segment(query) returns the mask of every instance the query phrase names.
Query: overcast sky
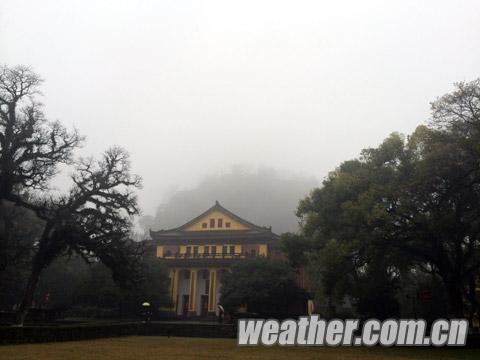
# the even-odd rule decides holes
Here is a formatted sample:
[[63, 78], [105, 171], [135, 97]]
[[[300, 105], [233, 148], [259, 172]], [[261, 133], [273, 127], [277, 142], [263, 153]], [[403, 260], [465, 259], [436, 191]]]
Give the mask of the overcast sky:
[[480, 77], [480, 1], [470, 1], [298, 1], [178, 1], [100, 1], [0, 0], [0, 64], [29, 64], [45, 79], [43, 100], [48, 117], [78, 128], [88, 138], [82, 154], [98, 154], [110, 145], [119, 144], [131, 152], [133, 169], [145, 179], [140, 201], [145, 214], [152, 213], [172, 187], [184, 188], [193, 185], [206, 175], [227, 171], [232, 164], [264, 165], [297, 174], [314, 175], [320, 180], [341, 161], [357, 156], [362, 148], [376, 145], [392, 131], [409, 132], [428, 118], [430, 101], [451, 90], [453, 82]]

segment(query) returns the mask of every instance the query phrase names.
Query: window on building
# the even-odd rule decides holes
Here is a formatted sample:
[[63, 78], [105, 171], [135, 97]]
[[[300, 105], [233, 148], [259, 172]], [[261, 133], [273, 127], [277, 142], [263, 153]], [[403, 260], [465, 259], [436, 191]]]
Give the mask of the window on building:
[[216, 246], [212, 246], [211, 249], [211, 253], [215, 258], [216, 252]]
[[208, 256], [210, 251], [210, 247], [209, 246], [205, 246], [204, 249], [204, 255], [207, 256]]
[[171, 257], [172, 255], [172, 254], [171, 250], [167, 250], [164, 255], [166, 256], [164, 257]]
[[222, 247], [222, 254], [227, 254], [228, 248], [226, 245]]
[[230, 246], [229, 249], [230, 254], [232, 254], [232, 256], [235, 252], [235, 246]]
[[186, 255], [188, 258], [191, 254], [191, 248], [192, 247], [188, 246], [186, 248]]
[[218, 228], [222, 228], [223, 226], [223, 219], [221, 218], [219, 218], [217, 222], [218, 226]]
[[185, 273], [185, 279], [190, 279], [190, 271], [185, 271], [184, 275]]
[[206, 229], [207, 227], [207, 223], [205, 222], [202, 223], [202, 228]]
[[226, 222], [225, 225], [226, 228], [230, 228], [231, 227], [231, 223], [230, 222]]
[[215, 219], [210, 219], [210, 228], [215, 228]]
[[250, 251], [250, 255], [253, 257], [257, 256], [256, 255], [256, 253], [255, 249], [251, 249]]
[[198, 256], [198, 246], [194, 246], [193, 249], [193, 256], [196, 257]]

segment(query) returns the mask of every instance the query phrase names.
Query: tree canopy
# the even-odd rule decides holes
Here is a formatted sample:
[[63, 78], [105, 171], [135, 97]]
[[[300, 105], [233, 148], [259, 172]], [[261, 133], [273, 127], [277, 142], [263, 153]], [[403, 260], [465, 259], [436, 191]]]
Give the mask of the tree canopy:
[[35, 298], [35, 303], [44, 306], [55, 309], [64, 309], [66, 315], [74, 317], [89, 317], [93, 318], [110, 317], [135, 317], [141, 313], [141, 304], [146, 301], [152, 305], [152, 311], [156, 311], [160, 306], [170, 306], [170, 301], [168, 294], [168, 274], [163, 263], [148, 254], [140, 258], [139, 269], [135, 280], [136, 286], [123, 287], [113, 281], [110, 269], [99, 262], [88, 265], [78, 256], [68, 257], [64, 256], [57, 258], [45, 272], [39, 283]]
[[220, 301], [229, 312], [235, 312], [238, 307], [245, 305], [250, 313], [255, 313], [265, 316], [284, 316], [291, 313], [293, 304], [300, 299], [305, 300], [305, 293], [297, 287], [295, 280], [295, 274], [292, 268], [284, 261], [259, 258], [239, 262], [231, 267], [231, 272], [227, 272], [222, 276], [221, 297]]
[[330, 296], [349, 278], [357, 283], [370, 275], [391, 288], [404, 272], [423, 271], [440, 278], [448, 294], [450, 316], [464, 317], [464, 299], [469, 299], [471, 308], [478, 309], [474, 291], [480, 268], [480, 81], [457, 83], [454, 91], [439, 98], [432, 103], [432, 117], [428, 125], [421, 125], [408, 137], [393, 132], [379, 147], [364, 149], [360, 157], [343, 163], [326, 178], [322, 187], [314, 190], [299, 205], [297, 214], [302, 221], [302, 235], [311, 241], [310, 250], [318, 260], [317, 269]]

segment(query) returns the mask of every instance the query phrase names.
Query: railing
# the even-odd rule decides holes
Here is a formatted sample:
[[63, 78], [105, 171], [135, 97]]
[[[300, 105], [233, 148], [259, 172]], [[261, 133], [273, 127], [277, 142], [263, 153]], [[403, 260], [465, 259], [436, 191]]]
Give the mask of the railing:
[[164, 254], [163, 258], [166, 259], [235, 259], [250, 258], [263, 257], [263, 255], [256, 254], [250, 253], [228, 253], [204, 254], [206, 253], [199, 254], [189, 253], [191, 254], [185, 253], [176, 253], [171, 255]]

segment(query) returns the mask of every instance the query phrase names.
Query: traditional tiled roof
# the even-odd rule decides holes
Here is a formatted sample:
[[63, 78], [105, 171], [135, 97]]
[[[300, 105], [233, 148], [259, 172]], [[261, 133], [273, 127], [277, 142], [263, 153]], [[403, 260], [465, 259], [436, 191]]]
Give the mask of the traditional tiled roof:
[[[230, 239], [235, 238], [253, 238], [275, 240], [279, 238], [279, 236], [273, 233], [270, 227], [264, 227], [256, 225], [244, 219], [225, 208], [217, 201], [214, 205], [198, 216], [184, 224], [175, 228], [164, 230], [154, 231], [150, 230], [150, 234], [153, 240], [196, 239], [202, 240], [228, 238]], [[244, 226], [246, 229], [238, 230], [219, 230], [218, 228], [214, 230], [209, 230], [195, 231], [187, 230], [189, 227], [198, 222], [209, 214], [216, 211], [221, 212]]]

